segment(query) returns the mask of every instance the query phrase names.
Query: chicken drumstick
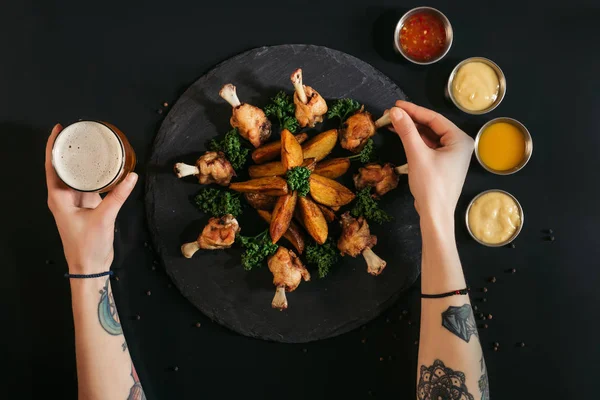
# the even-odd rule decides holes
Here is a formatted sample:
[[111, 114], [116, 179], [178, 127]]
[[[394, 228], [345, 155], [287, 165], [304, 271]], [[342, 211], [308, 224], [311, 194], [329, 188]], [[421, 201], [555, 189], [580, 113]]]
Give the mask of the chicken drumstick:
[[373, 117], [369, 112], [364, 111], [364, 105], [361, 109], [347, 119], [342, 125], [340, 132], [340, 143], [343, 148], [356, 153], [360, 152], [365, 145], [368, 139], [376, 134], [376, 130], [384, 126], [391, 124], [391, 120], [387, 112], [380, 118], [376, 121], [373, 121]]
[[310, 280], [310, 274], [304, 266], [301, 261], [292, 250], [289, 250], [280, 245], [277, 251], [269, 258], [268, 263], [269, 269], [273, 275], [273, 283], [276, 287], [276, 292], [272, 302], [272, 307], [282, 310], [287, 309], [288, 305], [285, 292], [291, 292], [295, 290], [303, 278], [306, 282]]
[[371, 249], [377, 242], [377, 237], [370, 234], [370, 230], [367, 221], [362, 217], [356, 219], [347, 212], [341, 216], [340, 223], [342, 227], [342, 233], [337, 244], [342, 256], [347, 254], [354, 258], [361, 253], [367, 262], [369, 274], [376, 276], [380, 274], [386, 266], [386, 262], [376, 255]]
[[236, 94], [236, 87], [231, 84], [225, 84], [218, 94], [233, 107], [232, 116], [230, 120], [231, 127], [238, 129], [241, 136], [251, 142], [256, 149], [269, 138], [271, 133], [271, 124], [263, 111], [259, 108], [246, 103], [241, 103]]
[[399, 178], [398, 174], [391, 163], [387, 163], [383, 165], [372, 163], [373, 164], [368, 164], [358, 170], [358, 173], [354, 175], [353, 180], [358, 191], [366, 187], [373, 187], [377, 196], [381, 196], [398, 186]]
[[180, 178], [191, 175], [196, 175], [201, 185], [204, 184], [216, 183], [223, 186], [229, 185], [232, 177], [236, 175], [234, 170], [230, 163], [225, 157], [224, 153], [220, 152], [207, 152], [199, 158], [194, 165], [190, 165], [183, 163], [175, 163], [174, 170], [178, 178]]
[[302, 69], [298, 69], [292, 73], [290, 77], [295, 89], [294, 98], [294, 102], [296, 106], [295, 112], [295, 116], [301, 128], [308, 126], [312, 128], [318, 123], [323, 122], [323, 116], [327, 113], [328, 109], [326, 102], [318, 92], [311, 87], [303, 85], [302, 80]]
[[235, 240], [236, 235], [240, 230], [238, 222], [233, 215], [229, 214], [219, 218], [215, 217], [211, 218], [196, 241], [183, 244], [181, 247], [182, 254], [187, 258], [191, 258], [199, 249], [205, 249], [209, 250], [222, 249], [231, 247]]

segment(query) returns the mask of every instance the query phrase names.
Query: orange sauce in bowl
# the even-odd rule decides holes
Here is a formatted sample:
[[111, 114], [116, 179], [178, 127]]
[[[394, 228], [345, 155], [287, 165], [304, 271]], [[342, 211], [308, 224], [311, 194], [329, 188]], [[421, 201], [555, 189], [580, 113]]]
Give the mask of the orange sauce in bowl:
[[483, 164], [495, 171], [508, 171], [518, 166], [524, 160], [526, 153], [526, 145], [525, 136], [518, 127], [506, 122], [498, 122], [492, 124], [483, 131], [479, 139], [478, 146], [478, 155]]

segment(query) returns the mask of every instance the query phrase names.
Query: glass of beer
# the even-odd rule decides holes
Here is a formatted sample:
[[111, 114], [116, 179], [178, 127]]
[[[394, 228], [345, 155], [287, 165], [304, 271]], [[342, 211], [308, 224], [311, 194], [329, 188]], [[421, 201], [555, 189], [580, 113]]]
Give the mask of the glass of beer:
[[111, 190], [118, 184], [135, 168], [136, 158], [134, 150], [123, 133], [113, 125], [105, 122], [82, 120], [65, 127], [57, 136], [52, 149], [52, 164], [59, 178], [68, 186], [75, 190], [83, 192], [103, 193]]

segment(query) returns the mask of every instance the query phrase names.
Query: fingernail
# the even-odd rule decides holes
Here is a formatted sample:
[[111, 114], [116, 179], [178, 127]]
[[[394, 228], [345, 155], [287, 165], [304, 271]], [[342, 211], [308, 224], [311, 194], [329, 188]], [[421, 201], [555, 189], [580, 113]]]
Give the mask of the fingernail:
[[395, 107], [393, 107], [390, 111], [391, 117], [394, 119], [398, 120], [403, 118], [403, 113], [399, 108]]
[[135, 172], [130, 172], [126, 178], [126, 182], [129, 184], [133, 184], [137, 181], [138, 177], [138, 176]]

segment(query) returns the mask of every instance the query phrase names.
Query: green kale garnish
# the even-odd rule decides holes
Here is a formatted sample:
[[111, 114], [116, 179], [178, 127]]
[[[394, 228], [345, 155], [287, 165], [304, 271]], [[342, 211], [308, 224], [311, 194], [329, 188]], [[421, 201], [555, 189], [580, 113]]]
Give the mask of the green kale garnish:
[[236, 235], [236, 240], [244, 249], [241, 258], [241, 262], [244, 269], [249, 271], [256, 267], [262, 266], [265, 259], [276, 252], [278, 248], [277, 244], [272, 243], [268, 230], [266, 230], [253, 237], [248, 237], [240, 235]]
[[300, 166], [298, 167], [294, 167], [287, 171], [286, 176], [288, 186], [291, 191], [297, 190], [299, 196], [305, 197], [309, 193], [310, 189], [309, 179], [311, 172], [308, 168]]
[[391, 221], [393, 217], [380, 208], [377, 201], [371, 196], [371, 187], [366, 187], [357, 193], [351, 213], [354, 217], [358, 217], [362, 216], [370, 222], [380, 223]]
[[297, 119], [295, 117], [295, 106], [290, 96], [283, 91], [280, 91], [275, 97], [271, 98], [271, 102], [264, 107], [264, 111], [267, 117], [277, 119], [281, 130], [286, 129], [293, 133], [295, 133], [299, 126]]
[[340, 119], [340, 125], [351, 115], [360, 109], [360, 104], [356, 101], [352, 99], [347, 98], [343, 98], [334, 101], [327, 113], [327, 118], [331, 119], [336, 117]]
[[248, 148], [243, 147], [240, 138], [237, 128], [234, 128], [225, 134], [224, 138], [222, 140], [218, 141], [214, 139], [208, 144], [211, 151], [222, 151], [234, 169], [237, 171], [243, 168], [247, 160], [247, 157], [250, 151]]
[[199, 209], [205, 213], [216, 217], [220, 217], [227, 214], [231, 214], [236, 217], [242, 214], [242, 207], [239, 194], [235, 193], [235, 194], [228, 191], [211, 188], [202, 188], [194, 198], [194, 202]]
[[365, 145], [362, 150], [358, 154], [348, 157], [348, 159], [352, 160], [356, 159], [365, 164], [371, 162], [375, 161], [377, 158], [375, 150], [374, 143], [372, 139], [368, 139]]
[[308, 245], [305, 252], [308, 263], [317, 265], [319, 278], [324, 278], [329, 273], [331, 268], [339, 261], [339, 252], [335, 243], [331, 237], [329, 237], [326, 242], [322, 245], [315, 243]]

